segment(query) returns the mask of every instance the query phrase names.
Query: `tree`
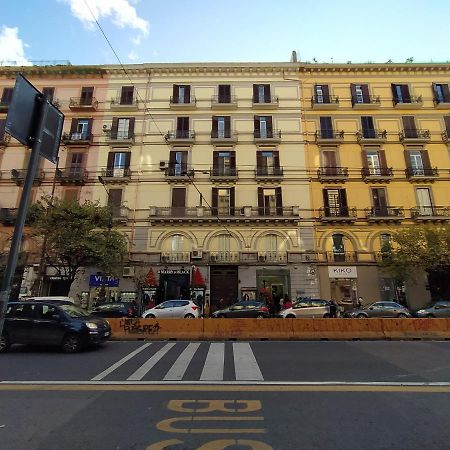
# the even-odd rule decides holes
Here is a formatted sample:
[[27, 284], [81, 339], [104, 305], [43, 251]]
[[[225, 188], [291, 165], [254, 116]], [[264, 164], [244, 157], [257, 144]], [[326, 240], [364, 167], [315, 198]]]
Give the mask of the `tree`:
[[127, 242], [124, 234], [112, 229], [112, 217], [110, 208], [101, 206], [96, 202], [85, 201], [82, 205], [75, 201], [64, 201], [57, 199], [43, 198], [34, 209], [30, 224], [33, 234], [44, 241], [44, 263], [54, 268], [58, 274], [65, 277], [68, 281], [73, 282], [80, 267], [95, 266], [105, 273], [111, 275], [116, 275], [127, 250]]
[[413, 278], [421, 269], [427, 273], [432, 297], [436, 299], [443, 298], [450, 298], [450, 265], [450, 223], [440, 225], [428, 225], [409, 227], [401, 230], [393, 234], [391, 245], [382, 250], [383, 256], [383, 266], [399, 281], [406, 281]]

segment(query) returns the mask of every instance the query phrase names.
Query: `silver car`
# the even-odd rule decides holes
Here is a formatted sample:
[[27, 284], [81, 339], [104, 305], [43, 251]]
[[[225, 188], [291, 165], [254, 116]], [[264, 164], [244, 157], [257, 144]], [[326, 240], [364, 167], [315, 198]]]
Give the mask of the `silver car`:
[[292, 307], [281, 311], [278, 316], [284, 318], [318, 318], [331, 317], [330, 312], [330, 304], [328, 301], [321, 299], [302, 299], [295, 302]]
[[411, 317], [409, 310], [403, 306], [395, 302], [387, 301], [382, 302], [376, 302], [369, 305], [361, 308], [348, 311], [344, 314], [345, 317], [368, 318], [376, 317], [377, 318], [394, 318], [392, 317], [402, 318]]
[[430, 317], [428, 318], [435, 317], [450, 317], [450, 301], [439, 301], [426, 308], [423, 308], [415, 312], [416, 317]]
[[200, 315], [200, 309], [193, 301], [187, 300], [178, 299], [176, 300], [168, 300], [154, 307], [143, 312], [142, 317], [145, 318], [198, 318]]

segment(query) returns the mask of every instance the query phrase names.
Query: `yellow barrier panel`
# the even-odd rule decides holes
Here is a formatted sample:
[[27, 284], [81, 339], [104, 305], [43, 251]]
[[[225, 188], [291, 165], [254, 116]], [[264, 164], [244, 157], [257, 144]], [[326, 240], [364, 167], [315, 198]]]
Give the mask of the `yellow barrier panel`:
[[394, 339], [411, 339], [415, 338], [420, 339], [441, 339], [450, 338], [450, 323], [449, 319], [430, 319], [408, 318], [406, 319], [395, 318], [391, 319], [383, 319], [383, 330], [385, 338]]

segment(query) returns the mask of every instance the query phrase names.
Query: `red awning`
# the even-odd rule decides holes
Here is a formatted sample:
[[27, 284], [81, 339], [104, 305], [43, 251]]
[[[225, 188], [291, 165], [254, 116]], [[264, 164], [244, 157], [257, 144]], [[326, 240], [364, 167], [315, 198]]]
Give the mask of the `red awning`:
[[192, 286], [195, 287], [203, 287], [205, 286], [205, 282], [199, 268], [195, 268], [192, 275]]

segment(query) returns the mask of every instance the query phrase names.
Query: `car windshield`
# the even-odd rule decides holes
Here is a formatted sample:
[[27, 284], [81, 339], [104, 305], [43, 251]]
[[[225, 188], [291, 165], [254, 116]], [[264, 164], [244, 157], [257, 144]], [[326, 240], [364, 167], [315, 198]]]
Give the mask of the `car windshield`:
[[62, 304], [64, 305], [60, 305], [60, 308], [71, 317], [75, 318], [78, 317], [89, 317], [89, 313], [71, 304]]

